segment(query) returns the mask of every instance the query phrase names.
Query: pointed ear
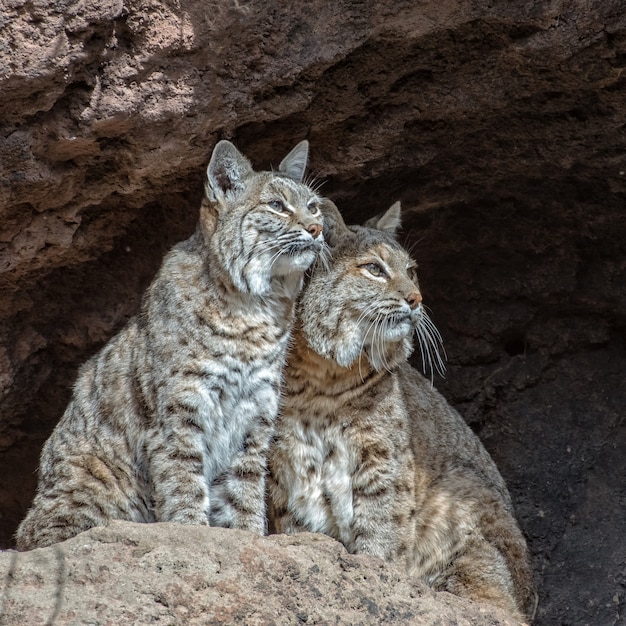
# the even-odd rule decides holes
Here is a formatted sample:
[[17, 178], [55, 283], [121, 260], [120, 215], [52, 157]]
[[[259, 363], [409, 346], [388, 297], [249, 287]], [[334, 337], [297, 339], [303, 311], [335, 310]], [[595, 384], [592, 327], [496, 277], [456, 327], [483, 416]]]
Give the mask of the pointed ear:
[[209, 200], [222, 203], [228, 195], [235, 196], [243, 188], [245, 179], [254, 172], [250, 163], [237, 149], [232, 143], [226, 140], [221, 140], [214, 148], [207, 170], [207, 181], [205, 188]]
[[363, 226], [383, 231], [395, 236], [401, 225], [401, 205], [400, 201], [397, 201], [384, 213], [371, 218], [364, 223]]
[[307, 164], [308, 156], [309, 144], [307, 140], [303, 140], [297, 144], [281, 162], [279, 166], [279, 171], [298, 182], [302, 181]]

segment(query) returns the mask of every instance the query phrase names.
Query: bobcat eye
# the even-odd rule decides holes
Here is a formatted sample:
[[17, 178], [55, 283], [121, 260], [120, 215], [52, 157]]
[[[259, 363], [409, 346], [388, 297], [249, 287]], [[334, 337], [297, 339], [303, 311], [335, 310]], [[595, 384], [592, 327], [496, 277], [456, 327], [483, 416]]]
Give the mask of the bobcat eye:
[[319, 208], [319, 204], [316, 200], [312, 200], [307, 204], [307, 208], [309, 212], [314, 214], [314, 213], [318, 212]]
[[287, 210], [286, 206], [284, 204], [281, 200], [273, 199], [275, 200], [271, 200], [267, 203], [269, 207], [275, 211], [280, 212], [286, 212]]
[[362, 266], [372, 275], [376, 277], [382, 277], [386, 276], [386, 272], [379, 264], [375, 263], [367, 263]]

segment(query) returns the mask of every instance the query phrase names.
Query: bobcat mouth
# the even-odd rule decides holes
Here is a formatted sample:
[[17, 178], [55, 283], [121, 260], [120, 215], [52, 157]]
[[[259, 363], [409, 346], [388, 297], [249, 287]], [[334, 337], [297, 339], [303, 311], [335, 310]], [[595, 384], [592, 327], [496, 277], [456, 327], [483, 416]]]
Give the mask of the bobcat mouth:
[[385, 317], [385, 326], [390, 337], [396, 340], [405, 336], [410, 336], [413, 330], [414, 324], [410, 314], [405, 312], [394, 312]]
[[314, 241], [304, 241], [291, 243], [283, 247], [274, 260], [272, 264], [272, 271], [273, 275], [282, 275], [289, 274], [293, 272], [303, 272], [309, 269], [316, 259], [322, 248], [322, 242]]
[[411, 323], [411, 317], [409, 313], [401, 312], [394, 312], [387, 316], [387, 320], [390, 325], [394, 326], [406, 322]]
[[310, 241], [304, 241], [288, 245], [283, 251], [283, 254], [290, 255], [294, 256], [300, 254], [307, 252], [313, 252], [317, 254], [321, 249], [323, 243], [317, 240]]
[[375, 343], [380, 344], [380, 348], [385, 344], [399, 341], [406, 338], [410, 337], [413, 331], [414, 325], [409, 314], [397, 311], [392, 313], [386, 314], [383, 312], [374, 313], [370, 316], [363, 316], [360, 321], [364, 326], [365, 334], [367, 338], [366, 343]]

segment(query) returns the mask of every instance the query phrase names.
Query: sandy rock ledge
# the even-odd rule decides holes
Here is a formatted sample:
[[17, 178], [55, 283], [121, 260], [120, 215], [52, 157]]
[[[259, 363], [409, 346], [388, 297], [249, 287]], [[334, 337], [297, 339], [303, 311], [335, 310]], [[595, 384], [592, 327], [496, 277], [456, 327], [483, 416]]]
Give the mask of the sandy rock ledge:
[[498, 611], [443, 593], [436, 593], [374, 557], [348, 555], [342, 545], [322, 535], [304, 534], [294, 537], [282, 536], [261, 537], [242, 531], [164, 524], [137, 524], [116, 521], [108, 527], [93, 529], [59, 545], [26, 553], [7, 551], [0, 553], [0, 572], [3, 580], [0, 598], [0, 623], [4, 625], [69, 624], [257, 624], [388, 624], [490, 626], [515, 624]]

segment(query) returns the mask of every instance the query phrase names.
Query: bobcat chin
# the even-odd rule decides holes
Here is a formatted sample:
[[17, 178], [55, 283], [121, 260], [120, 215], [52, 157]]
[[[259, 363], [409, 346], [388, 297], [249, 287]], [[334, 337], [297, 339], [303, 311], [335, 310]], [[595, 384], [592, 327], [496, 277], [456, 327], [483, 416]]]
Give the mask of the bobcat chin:
[[351, 553], [367, 553], [402, 565], [409, 573], [428, 582], [433, 588], [499, 606], [519, 620], [532, 618], [534, 593], [525, 540], [514, 518], [510, 495], [492, 459], [462, 418], [407, 361], [417, 337], [424, 365], [443, 369], [439, 333], [425, 313], [412, 259], [393, 237], [400, 222], [398, 204], [365, 227], [346, 227], [332, 202], [325, 203], [325, 216], [332, 261], [327, 267], [316, 266], [300, 298], [274, 442], [270, 450], [269, 512], [273, 531], [289, 533], [308, 531], [325, 533], [342, 542]]

